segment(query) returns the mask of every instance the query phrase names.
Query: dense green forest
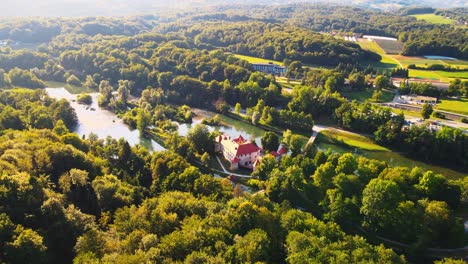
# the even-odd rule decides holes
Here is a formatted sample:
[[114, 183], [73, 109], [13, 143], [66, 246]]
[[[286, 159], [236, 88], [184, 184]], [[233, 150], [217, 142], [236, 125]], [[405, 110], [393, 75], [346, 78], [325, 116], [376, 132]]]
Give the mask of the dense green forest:
[[[342, 62], [352, 59], [362, 59], [366, 54], [351, 43], [341, 43], [324, 36], [315, 36], [309, 31], [302, 31], [296, 28], [291, 28], [292, 25], [317, 32], [328, 32], [337, 31], [341, 32], [396, 37], [405, 43], [402, 54], [411, 56], [432, 54], [456, 57], [460, 59], [468, 59], [466, 41], [468, 33], [465, 27], [456, 27], [452, 25], [439, 25], [417, 20], [407, 14], [422, 12], [421, 9], [413, 8], [402, 9], [397, 12], [385, 12], [346, 6], [294, 4], [295, 5], [233, 7], [229, 6], [214, 7], [207, 10], [202, 8], [192, 12], [163, 14], [121, 18], [109, 18], [25, 19], [0, 20], [0, 39], [9, 39], [24, 42], [47, 42], [57, 35], [72, 33], [93, 36], [98, 34], [107, 35], [133, 35], [154, 30], [161, 32], [178, 31], [183, 27], [193, 38], [199, 34], [196, 44], [208, 45], [203, 48], [214, 47], [222, 47], [241, 53], [281, 60], [287, 58], [295, 60], [304, 59], [308, 63], [318, 60], [326, 65], [327, 61], [331, 60], [327, 65], [337, 65], [337, 53], [347, 57]], [[463, 8], [437, 9], [435, 13], [446, 15], [456, 20], [466, 21], [466, 15]], [[257, 21], [257, 23], [240, 25], [232, 24], [223, 25], [221, 21], [238, 22]], [[298, 50], [297, 54], [290, 54], [291, 46]], [[285, 34], [295, 34], [296, 38], [286, 38]], [[201, 21], [210, 21], [218, 23], [200, 24]], [[328, 47], [318, 51], [316, 45]], [[227, 31], [218, 36], [220, 28]], [[254, 34], [262, 33], [262, 38]], [[257, 24], [260, 22], [267, 23], [267, 25]]]
[[[197, 14], [111, 18], [75, 18], [3, 20], [0, 24], [0, 38], [15, 42], [41, 42], [37, 50], [18, 50], [0, 46], [0, 263], [359, 263], [385, 263], [430, 262], [440, 248], [463, 248], [467, 242], [462, 217], [468, 201], [468, 177], [450, 181], [443, 175], [417, 168], [397, 167], [350, 153], [340, 154], [303, 145], [301, 135], [309, 136], [316, 121], [323, 119], [347, 130], [365, 133], [375, 142], [416, 159], [457, 169], [463, 172], [468, 169], [468, 136], [458, 129], [446, 128], [434, 132], [423, 126], [405, 127], [405, 115], [394, 115], [389, 108], [367, 102], [350, 101], [342, 96], [345, 92], [381, 91], [393, 88], [388, 76], [364, 63], [381, 60], [379, 55], [361, 49], [359, 45], [329, 36], [323, 32], [337, 31], [398, 36], [406, 41], [405, 49], [418, 45], [413, 52], [431, 52], [426, 43], [433, 36], [444, 33], [430, 47], [466, 57], [466, 30], [432, 25], [397, 14], [340, 7], [320, 9], [316, 6], [290, 5], [269, 7], [203, 9]], [[185, 138], [177, 134], [177, 123], [192, 123], [192, 107], [211, 110], [269, 130], [261, 139], [263, 147], [270, 151], [282, 144], [290, 151], [279, 161], [267, 154], [249, 179], [239, 183], [214, 177], [209, 163], [215, 157], [214, 139], [218, 132], [210, 132], [205, 125], [192, 126]], [[79, 136], [72, 132], [79, 121], [69, 101], [50, 99], [44, 90], [50, 80], [99, 93], [98, 105], [116, 113], [126, 124], [139, 130], [142, 136], [155, 136], [167, 150], [151, 153], [141, 145], [131, 146], [125, 139], [101, 138], [94, 134]], [[468, 81], [454, 80], [447, 91], [439, 91], [429, 84], [401, 86], [398, 91], [439, 97], [443, 95], [460, 96], [468, 94]], [[251, 64], [232, 53], [282, 61], [288, 68], [285, 78], [254, 71]], [[392, 249], [382, 244], [385, 239], [404, 244]], [[80, 94], [77, 101], [89, 104], [90, 95]], [[456, 260], [447, 260], [440, 263], [464, 263]], [[291, 78], [298, 84], [287, 88]], [[218, 123], [215, 117], [204, 122]], [[240, 183], [252, 190], [244, 191]]]
[[[346, 226], [361, 225], [371, 232], [377, 232], [391, 238], [414, 244], [418, 248], [441, 245], [457, 246], [463, 243], [463, 225], [452, 213], [466, 198], [466, 179], [458, 181], [447, 181], [443, 176], [415, 169], [390, 167], [385, 163], [352, 156], [320, 152], [309, 152], [285, 158], [278, 164], [267, 156], [259, 169], [254, 173], [259, 185], [265, 185], [265, 195], [250, 195], [232, 187], [229, 181], [216, 179], [190, 164], [185, 158], [171, 151], [151, 153], [140, 147], [131, 147], [124, 140], [98, 139], [92, 134], [85, 140], [68, 131], [66, 123], [73, 127], [73, 110], [66, 103], [54, 102], [41, 91], [0, 91], [0, 105], [11, 110], [2, 111], [0, 155], [1, 187], [1, 232], [0, 257], [8, 263], [62, 263], [66, 262], [85, 263], [98, 261], [109, 262], [140, 263], [149, 261], [160, 263], [179, 261], [188, 263], [209, 262], [216, 263], [233, 262], [237, 263], [254, 262], [331, 262], [335, 260], [355, 262], [402, 263], [406, 260], [383, 246], [372, 246], [360, 236], [347, 235], [336, 223]], [[188, 137], [188, 153], [197, 151], [195, 137]], [[308, 213], [297, 210], [295, 206], [306, 206], [324, 220], [320, 220]], [[44, 107], [33, 106], [44, 101]], [[395, 229], [407, 231], [394, 233]]]

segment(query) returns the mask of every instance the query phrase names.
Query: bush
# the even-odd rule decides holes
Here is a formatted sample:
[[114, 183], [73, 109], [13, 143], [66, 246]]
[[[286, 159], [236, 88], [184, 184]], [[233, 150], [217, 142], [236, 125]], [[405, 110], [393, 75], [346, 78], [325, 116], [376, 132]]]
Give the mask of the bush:
[[446, 116], [443, 114], [439, 112], [435, 112], [433, 113], [433, 117], [434, 117], [442, 119], [446, 119]]
[[468, 124], [468, 118], [462, 118], [460, 121], [463, 123]]
[[68, 84], [76, 86], [81, 86], [81, 82], [76, 76], [72, 74], [72, 75], [69, 76], [66, 81], [67, 83]]
[[78, 103], [82, 104], [86, 104], [88, 105], [92, 104], [92, 99], [91, 95], [87, 94], [81, 94], [77, 96], [77, 99]]

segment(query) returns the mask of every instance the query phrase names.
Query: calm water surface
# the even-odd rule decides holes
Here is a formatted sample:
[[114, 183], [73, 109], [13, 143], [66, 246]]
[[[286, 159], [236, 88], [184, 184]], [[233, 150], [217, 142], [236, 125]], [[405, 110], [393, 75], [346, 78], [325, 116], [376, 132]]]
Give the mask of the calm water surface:
[[[260, 146], [261, 144], [261, 138], [265, 132], [265, 130], [254, 126], [231, 118], [223, 115], [219, 115], [222, 125], [217, 127], [207, 126], [210, 132], [213, 131], [219, 131], [230, 136], [232, 138], [237, 138], [240, 134], [246, 139], [254, 141]], [[178, 133], [183, 136], [186, 136], [190, 128], [202, 122], [203, 118], [210, 118], [215, 117], [216, 113], [199, 109], [191, 109], [195, 114], [192, 124], [179, 124]]]
[[[74, 131], [76, 133], [81, 136], [85, 135], [86, 137], [91, 133], [97, 134], [99, 138], [104, 139], [108, 136], [116, 139], [123, 138], [129, 142], [129, 144], [133, 146], [139, 144], [151, 151], [161, 151], [165, 149], [153, 140], [142, 137], [140, 137], [138, 130], [132, 130], [115, 114], [107, 110], [100, 108], [97, 103], [99, 93], [91, 93], [94, 102], [89, 106], [79, 104], [75, 101], [77, 96], [77, 95], [69, 93], [65, 88], [46, 88], [46, 91], [50, 97], [57, 99], [65, 99], [69, 101], [71, 105], [75, 110], [79, 121], [77, 126]], [[95, 108], [95, 111], [90, 110]]]

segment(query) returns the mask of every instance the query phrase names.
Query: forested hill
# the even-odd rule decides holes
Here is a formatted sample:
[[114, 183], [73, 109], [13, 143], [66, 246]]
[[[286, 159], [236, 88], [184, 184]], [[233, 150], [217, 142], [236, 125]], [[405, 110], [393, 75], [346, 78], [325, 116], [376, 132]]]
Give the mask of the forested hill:
[[[71, 49], [79, 49], [83, 44], [94, 41], [90, 37], [98, 35], [137, 35], [134, 41], [144, 41], [149, 38], [155, 38], [155, 42], [177, 41], [176, 46], [182, 46], [186, 48], [196, 47], [202, 49], [212, 50], [220, 48], [230, 52], [261, 57], [273, 60], [281, 60], [300, 61], [304, 63], [326, 66], [336, 66], [340, 63], [357, 64], [367, 61], [379, 61], [381, 56], [364, 50], [357, 44], [345, 41], [326, 35], [313, 32], [294, 26], [286, 26], [279, 23], [269, 23], [257, 21], [233, 22], [228, 25], [221, 22], [200, 22], [195, 19], [189, 18], [187, 23], [176, 22], [159, 25], [155, 17], [135, 17], [121, 19], [105, 18], [65, 19], [53, 21], [49, 19], [39, 20], [22, 20], [17, 23], [7, 22], [0, 24], [0, 39], [11, 39], [15, 41], [30, 42], [48, 42], [56, 37], [52, 44], [62, 46], [69, 38], [64, 38], [68, 34], [81, 34], [73, 36], [76, 46]], [[155, 29], [163, 33], [171, 33], [169, 38], [159, 36], [154, 33], [149, 33], [154, 27], [156, 25]], [[58, 56], [61, 49], [56, 47], [51, 52]], [[71, 48], [68, 44], [67, 51]], [[40, 49], [44, 52], [44, 46]], [[9, 70], [8, 66], [3, 67]]]
[[226, 51], [280, 61], [287, 59], [293, 61], [299, 61], [310, 64], [331, 66], [335, 66], [340, 63], [355, 64], [366, 61], [379, 61], [381, 56], [361, 49], [359, 45], [334, 38], [330, 36], [311, 32], [300, 28], [278, 24], [265, 23], [261, 22], [241, 22], [227, 24], [219, 23], [200, 23], [188, 29], [188, 34], [194, 36], [195, 44], [201, 47], [210, 49], [217, 48], [222, 48]]
[[[366, 57], [371, 60], [376, 58], [359, 49], [357, 45], [322, 35], [315, 34], [312, 32], [338, 32], [342, 34], [350, 34], [354, 33], [376, 35], [399, 38], [405, 44], [401, 54], [411, 56], [440, 55], [467, 59], [466, 39], [468, 39], [468, 30], [464, 27], [449, 25], [439, 25], [417, 20], [414, 17], [403, 15], [415, 9], [404, 9], [393, 12], [385, 12], [349, 6], [342, 6], [307, 4], [293, 4], [266, 6], [259, 5], [249, 6], [235, 6], [231, 5], [188, 9], [182, 13], [171, 11], [163, 12], [159, 9], [154, 10], [154, 15], [150, 15], [114, 18], [96, 17], [47, 19], [0, 19], [0, 40], [8, 39], [23, 42], [47, 42], [59, 35], [72, 33], [90, 35], [125, 35], [130, 36], [151, 31], [180, 33], [179, 31], [185, 30], [186, 36], [193, 39], [199, 47], [211, 48], [216, 47], [243, 54], [263, 57], [269, 59], [281, 60], [286, 58], [315, 64], [336, 65], [338, 61], [346, 63], [355, 63]], [[455, 19], [460, 19], [460, 12], [466, 9], [436, 9], [435, 13], [447, 15]], [[294, 40], [287, 37], [293, 34]], [[319, 50], [318, 45], [324, 50]]]
[[[118, 1], [110, 0], [103, 0], [99, 1], [89, 0], [83, 0], [79, 1], [71, 0], [53, 0], [39, 1], [36, 3], [29, 0], [18, 0], [16, 1], [2, 1], [2, 7], [0, 10], [0, 16], [91, 16], [114, 15], [129, 15], [155, 13], [161, 10], [166, 13], [168, 9], [177, 9], [186, 11], [189, 8], [210, 6], [217, 5], [250, 5], [254, 4], [269, 5], [283, 5], [286, 1], [274, 0], [180, 0], [175, 1], [155, 0], [141, 0], [137, 1], [125, 0]], [[459, 7], [467, 6], [466, 1], [460, 0], [449, 0], [445, 1], [429, 0], [422, 0], [417, 2], [410, 0], [353, 0], [346, 1], [346, 5], [351, 5], [366, 8], [385, 10], [390, 10], [415, 5], [428, 6], [440, 8]], [[312, 3], [314, 4], [326, 2], [322, 0], [291, 0], [286, 3]], [[334, 4], [343, 4], [343, 1], [337, 0], [329, 0], [325, 3]]]

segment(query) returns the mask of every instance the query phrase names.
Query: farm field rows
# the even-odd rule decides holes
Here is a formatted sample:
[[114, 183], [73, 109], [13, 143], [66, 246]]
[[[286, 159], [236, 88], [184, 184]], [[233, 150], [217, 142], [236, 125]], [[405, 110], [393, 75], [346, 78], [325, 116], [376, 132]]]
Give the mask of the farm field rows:
[[366, 39], [360, 39], [358, 42], [360, 46], [364, 49], [366, 49], [374, 52], [379, 54], [382, 58], [380, 62], [376, 65], [375, 66], [376, 68], [387, 69], [391, 69], [399, 67], [398, 61], [397, 61], [385, 53], [383, 49], [375, 42], [373, 41], [369, 41]]
[[386, 54], [399, 54], [403, 48], [403, 43], [399, 41], [395, 41], [382, 39], [375, 39], [374, 41], [384, 50]]

